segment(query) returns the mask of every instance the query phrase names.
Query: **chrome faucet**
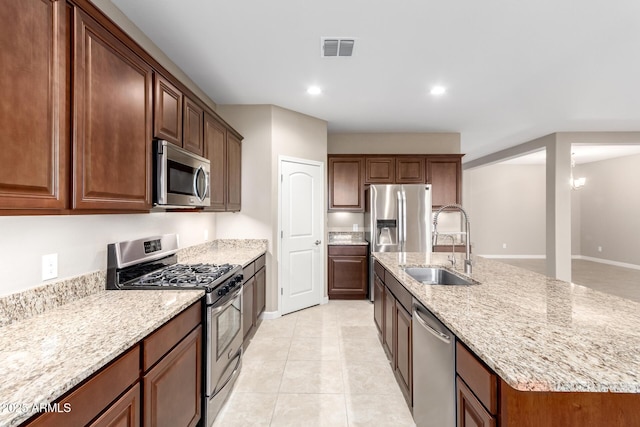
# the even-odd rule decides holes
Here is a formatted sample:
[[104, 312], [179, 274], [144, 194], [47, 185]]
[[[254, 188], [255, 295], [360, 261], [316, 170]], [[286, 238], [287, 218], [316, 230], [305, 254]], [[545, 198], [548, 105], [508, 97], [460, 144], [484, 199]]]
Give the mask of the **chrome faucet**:
[[434, 215], [433, 224], [433, 232], [432, 245], [436, 245], [438, 233], [437, 229], [438, 221], [438, 217], [441, 212], [446, 209], [453, 208], [457, 209], [464, 215], [465, 223], [465, 253], [464, 268], [465, 274], [471, 275], [472, 271], [472, 262], [471, 258], [470, 237], [470, 223], [469, 218], [466, 212], [462, 206], [458, 204], [450, 204], [440, 208]]

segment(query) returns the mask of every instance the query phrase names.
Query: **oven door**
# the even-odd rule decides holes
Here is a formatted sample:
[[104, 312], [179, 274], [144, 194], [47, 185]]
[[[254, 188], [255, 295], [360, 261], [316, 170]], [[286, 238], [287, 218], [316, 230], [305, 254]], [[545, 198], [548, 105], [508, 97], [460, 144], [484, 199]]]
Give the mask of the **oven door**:
[[207, 348], [206, 360], [207, 364], [206, 394], [209, 398], [215, 394], [228, 383], [231, 377], [236, 375], [236, 369], [228, 369], [232, 366], [239, 366], [237, 358], [241, 355], [242, 337], [241, 286], [233, 292], [227, 295], [222, 302], [207, 307]]
[[155, 165], [156, 169], [155, 178], [155, 205], [201, 207], [210, 205], [209, 189], [210, 185], [210, 164], [209, 160], [189, 152], [163, 140], [157, 140], [155, 144]]

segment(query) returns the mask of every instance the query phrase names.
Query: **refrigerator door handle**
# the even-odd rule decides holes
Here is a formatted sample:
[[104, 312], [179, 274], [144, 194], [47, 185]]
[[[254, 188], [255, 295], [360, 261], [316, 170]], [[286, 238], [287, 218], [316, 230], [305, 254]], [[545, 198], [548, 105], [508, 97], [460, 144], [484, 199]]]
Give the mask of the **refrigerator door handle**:
[[403, 217], [402, 224], [402, 251], [404, 252], [406, 248], [405, 248], [407, 236], [406, 234], [407, 212], [407, 205], [406, 194], [403, 188], [402, 193], [402, 213]]
[[400, 252], [403, 250], [403, 239], [402, 230], [403, 226], [402, 203], [402, 191], [400, 190], [396, 192], [397, 204], [397, 218], [398, 222], [397, 226], [398, 248]]

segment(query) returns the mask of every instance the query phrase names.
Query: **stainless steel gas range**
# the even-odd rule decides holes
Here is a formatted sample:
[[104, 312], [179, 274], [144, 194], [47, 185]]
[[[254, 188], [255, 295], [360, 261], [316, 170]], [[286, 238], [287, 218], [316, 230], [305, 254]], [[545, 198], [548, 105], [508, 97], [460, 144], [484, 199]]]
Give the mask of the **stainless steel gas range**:
[[221, 265], [205, 264], [186, 265], [177, 263], [178, 240], [176, 234], [171, 234], [117, 243], [108, 244], [107, 289], [148, 289], [152, 290], [167, 289], [201, 289], [205, 291], [205, 308], [203, 314], [205, 341], [203, 359], [203, 421], [202, 425], [206, 427], [211, 426], [222, 405], [228, 396], [240, 371], [242, 360], [242, 306], [241, 301], [243, 276], [241, 266], [226, 264]]

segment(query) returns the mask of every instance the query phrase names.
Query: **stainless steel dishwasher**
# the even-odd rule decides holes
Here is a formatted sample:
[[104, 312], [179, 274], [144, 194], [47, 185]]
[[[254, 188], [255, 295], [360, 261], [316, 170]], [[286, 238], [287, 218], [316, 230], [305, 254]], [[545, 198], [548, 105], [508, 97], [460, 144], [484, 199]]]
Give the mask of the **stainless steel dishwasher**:
[[455, 336], [431, 313], [419, 302], [413, 299], [413, 326], [412, 330], [413, 346], [413, 417], [417, 427], [455, 427], [456, 417], [455, 372]]

